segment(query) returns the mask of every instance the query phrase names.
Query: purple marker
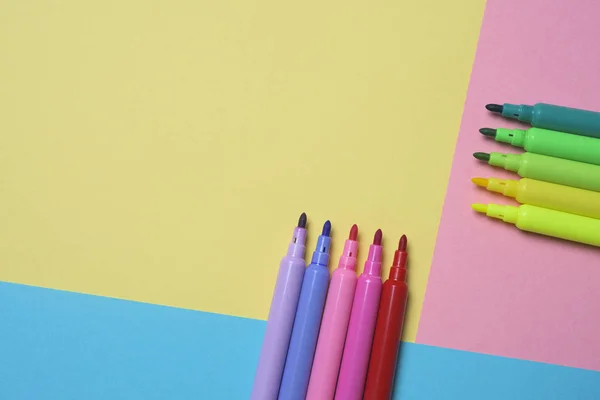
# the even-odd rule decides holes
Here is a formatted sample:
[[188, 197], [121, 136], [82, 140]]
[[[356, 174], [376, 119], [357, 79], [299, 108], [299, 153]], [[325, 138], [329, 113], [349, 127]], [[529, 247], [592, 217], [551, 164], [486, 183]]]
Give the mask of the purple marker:
[[300, 217], [286, 256], [281, 261], [270, 309], [265, 333], [250, 400], [276, 400], [278, 396], [281, 380], [289, 344], [304, 275], [306, 266], [304, 258], [305, 253], [306, 227], [307, 216], [303, 212]]
[[330, 221], [325, 221], [322, 233], [318, 238], [312, 260], [305, 273], [296, 313], [289, 347], [285, 363], [278, 400], [305, 400], [318, 336], [329, 283], [330, 274], [328, 269], [331, 225]]

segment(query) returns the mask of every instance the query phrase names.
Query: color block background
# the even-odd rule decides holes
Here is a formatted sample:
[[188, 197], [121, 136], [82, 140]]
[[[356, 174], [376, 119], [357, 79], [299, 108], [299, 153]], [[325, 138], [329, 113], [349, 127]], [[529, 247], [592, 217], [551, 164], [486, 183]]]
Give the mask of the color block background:
[[[244, 399], [249, 395], [278, 263], [299, 212], [306, 211], [310, 219], [311, 247], [322, 222], [329, 217], [334, 225], [333, 266], [349, 226], [356, 221], [361, 227], [362, 261], [371, 233], [380, 226], [385, 233], [386, 265], [401, 232], [410, 235], [411, 296], [404, 340], [429, 343], [464, 349], [464, 343], [503, 356], [540, 360], [538, 351], [525, 352], [511, 347], [522, 331], [490, 348], [472, 312], [480, 298], [472, 298], [455, 320], [435, 314], [458, 303], [454, 285], [466, 268], [446, 275], [439, 273], [454, 264], [454, 254], [438, 255], [452, 246], [447, 225], [449, 205], [445, 207], [423, 325], [419, 319], [454, 146], [485, 2], [305, 2], [299, 7], [272, 1], [174, 2], [107, 1], [100, 4], [39, 0], [30, 2], [4, 1], [0, 21], [0, 109], [4, 110], [0, 123], [0, 282], [0, 299], [0, 399]], [[395, 399], [599, 399], [600, 372], [409, 343], [403, 343]], [[593, 2], [580, 0], [572, 11], [561, 3], [492, 1], [488, 3], [457, 154], [461, 154], [473, 97], [480, 91], [482, 58], [494, 51], [507, 67], [547, 56], [494, 39], [496, 32], [520, 32], [525, 22], [536, 21], [530, 33], [549, 31], [558, 22], [555, 54], [565, 55], [561, 69], [585, 77], [578, 56], [593, 70], [596, 57], [570, 48], [594, 29], [576, 23], [597, 12]], [[584, 346], [596, 346], [588, 325], [570, 330], [589, 339], [575, 349], [570, 341], [558, 352], [572, 361]], [[507, 101], [530, 101], [536, 93], [494, 90]], [[492, 321], [494, 312], [484, 301], [479, 309]], [[549, 83], [564, 76], [542, 74], [545, 66], [537, 71]], [[530, 313], [525, 326], [535, 331], [535, 313]], [[581, 358], [567, 364], [595, 367]], [[579, 316], [594, 312], [594, 305], [580, 311]], [[561, 15], [573, 19], [560, 25]]]
[[[405, 339], [414, 341], [455, 141], [484, 6], [483, 1], [462, 0], [463, 7], [438, 1], [306, 1], [300, 5], [272, 0], [246, 1], [170, 1], [112, 0], [96, 2], [34, 0], [4, 1], [0, 21], [1, 64], [0, 137], [3, 206], [0, 210], [0, 280], [260, 319], [266, 319], [277, 268], [299, 214], [306, 211], [310, 225], [309, 249], [326, 218], [333, 222], [332, 266], [352, 223], [360, 225], [361, 260], [376, 228], [383, 228], [387, 266], [399, 237], [405, 232], [411, 239], [411, 301]], [[430, 159], [415, 150], [427, 144]], [[444, 104], [433, 116], [432, 104]]]
[[[265, 326], [264, 321], [186, 310], [4, 283], [0, 283], [0, 318], [3, 322], [0, 346], [0, 398], [14, 400], [112, 399], [161, 400], [165, 399], [192, 400], [248, 399]], [[403, 343], [394, 400], [429, 399], [503, 400], [509, 399], [596, 399], [600, 389], [600, 373], [408, 343]]]
[[515, 147], [495, 143], [479, 134], [478, 128], [511, 126], [506, 120], [489, 114], [484, 108], [485, 102], [521, 102], [527, 104], [544, 102], [600, 111], [600, 98], [595, 88], [600, 87], [600, 52], [590, 52], [600, 34], [600, 25], [592, 22], [593, 15], [600, 15], [600, 3], [592, 1], [515, 1], [489, 2], [479, 41], [436, 246], [418, 338], [419, 343], [591, 369], [600, 370], [600, 290], [600, 256], [599, 249], [524, 233], [512, 226], [477, 215], [470, 208], [470, 203], [518, 204], [510, 199], [478, 189], [469, 181], [474, 176], [519, 178], [514, 174], [477, 162], [471, 154], [478, 151], [520, 152]]

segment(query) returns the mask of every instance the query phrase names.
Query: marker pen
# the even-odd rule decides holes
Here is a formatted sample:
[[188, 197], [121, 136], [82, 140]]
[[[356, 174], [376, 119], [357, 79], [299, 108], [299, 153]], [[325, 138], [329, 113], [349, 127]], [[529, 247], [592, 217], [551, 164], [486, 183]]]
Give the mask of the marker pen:
[[530, 153], [516, 154], [494, 153], [474, 153], [474, 157], [479, 160], [488, 162], [489, 165], [501, 167], [507, 170], [516, 172], [522, 177], [535, 179], [543, 181], [589, 190], [600, 191], [600, 166], [540, 155]]
[[312, 260], [305, 273], [293, 327], [291, 339], [288, 351], [279, 394], [279, 400], [304, 400], [306, 395], [314, 355], [329, 282], [329, 271], [327, 266], [329, 261], [331, 223], [326, 221], [312, 256]]
[[505, 103], [504, 105], [492, 104], [485, 105], [487, 110], [498, 113], [505, 117], [510, 118], [529, 123], [535, 127], [563, 132], [567, 132], [584, 136], [596, 137], [600, 137], [600, 113], [596, 112], [541, 103], [538, 103], [533, 106], [527, 105], [518, 105]]
[[406, 283], [406, 264], [408, 255], [406, 251], [407, 245], [407, 237], [403, 235], [394, 256], [394, 261], [389, 273], [388, 280], [384, 282], [377, 319], [363, 400], [386, 400], [391, 398], [396, 365], [408, 295], [408, 287]]
[[350, 318], [335, 396], [335, 400], [362, 400], [369, 359], [381, 293], [382, 288], [381, 275], [382, 247], [382, 230], [377, 230], [374, 237], [373, 243], [370, 247], [364, 269], [358, 280]]
[[483, 204], [473, 204], [472, 207], [476, 212], [484, 213], [489, 217], [501, 219], [505, 222], [514, 224], [520, 229], [526, 231], [591, 245], [596, 246], [600, 246], [600, 220], [571, 214], [529, 205], [522, 205], [518, 207], [510, 206], [504, 206], [492, 204], [487, 205]]
[[281, 261], [278, 275], [271, 304], [265, 333], [250, 399], [255, 400], [272, 400], [277, 399], [286, 356], [288, 349], [294, 319], [306, 266], [304, 261], [306, 232], [306, 214], [302, 213], [297, 226], [294, 231], [292, 240], [289, 245], [287, 254]]
[[310, 378], [306, 400], [329, 400], [333, 399], [345, 341], [357, 280], [355, 269], [358, 249], [357, 235], [358, 229], [357, 225], [353, 225], [336, 269], [333, 273], [328, 291], [326, 304], [317, 343], [316, 351]]
[[493, 192], [497, 192], [509, 197], [515, 198], [519, 203], [531, 205], [584, 216], [600, 219], [600, 192], [586, 190], [525, 178], [519, 180], [474, 178], [473, 177], [472, 182]]
[[524, 148], [527, 152], [570, 160], [593, 164], [600, 165], [600, 140], [595, 138], [574, 135], [566, 133], [536, 128], [531, 128], [527, 130], [513, 129], [500, 129], [481, 128], [480, 133], [489, 137], [495, 138], [496, 141], [501, 142], [508, 143], [514, 146]]

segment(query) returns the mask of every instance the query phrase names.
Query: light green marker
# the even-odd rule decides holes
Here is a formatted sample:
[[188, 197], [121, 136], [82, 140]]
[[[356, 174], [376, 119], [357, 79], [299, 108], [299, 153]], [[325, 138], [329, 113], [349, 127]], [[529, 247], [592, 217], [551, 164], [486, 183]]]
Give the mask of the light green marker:
[[545, 155], [564, 159], [600, 165], [600, 139], [537, 128], [532, 128], [527, 130], [513, 129], [500, 129], [483, 128], [479, 130], [483, 135], [495, 138], [496, 141], [501, 142], [508, 143], [514, 146], [523, 148], [530, 153]]
[[531, 153], [515, 154], [506, 154], [494, 152], [490, 153], [474, 153], [474, 157], [479, 160], [488, 162], [489, 165], [501, 167], [507, 170], [517, 172], [521, 177], [534, 179], [593, 191], [600, 192], [600, 166], [535, 154]]

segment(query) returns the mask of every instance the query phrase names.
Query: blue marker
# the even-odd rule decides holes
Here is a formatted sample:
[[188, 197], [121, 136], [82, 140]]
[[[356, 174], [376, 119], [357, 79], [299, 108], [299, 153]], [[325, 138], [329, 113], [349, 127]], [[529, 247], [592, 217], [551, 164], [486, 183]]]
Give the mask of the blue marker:
[[293, 326], [292, 334], [284, 369], [279, 395], [279, 400], [304, 400], [306, 396], [318, 335], [329, 283], [329, 273], [328, 269], [331, 225], [330, 221], [325, 221], [322, 233], [318, 238], [316, 248], [313, 254], [311, 263], [306, 269], [303, 281], [297, 310]]
[[505, 103], [504, 105], [492, 104], [485, 105], [487, 110], [498, 113], [505, 117], [510, 118], [529, 123], [534, 127], [592, 137], [600, 138], [600, 112], [596, 112], [541, 103], [538, 103], [533, 106], [527, 105], [518, 105]]

